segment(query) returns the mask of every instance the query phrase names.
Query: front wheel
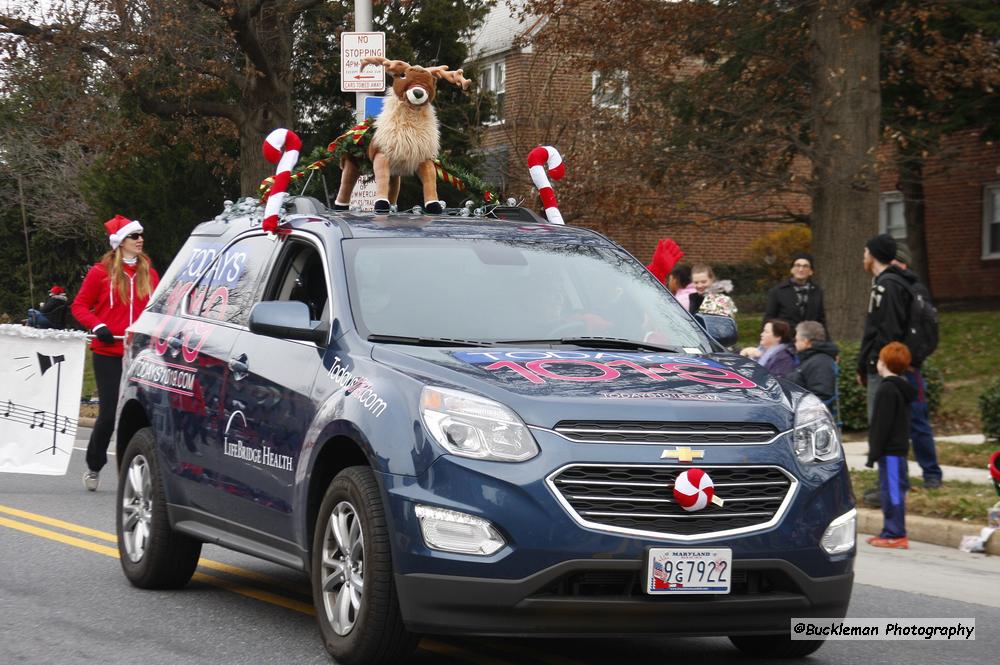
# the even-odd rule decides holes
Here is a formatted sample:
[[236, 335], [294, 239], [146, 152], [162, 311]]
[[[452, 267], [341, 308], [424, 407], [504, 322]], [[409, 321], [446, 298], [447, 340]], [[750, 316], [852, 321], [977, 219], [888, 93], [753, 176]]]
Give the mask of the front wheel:
[[377, 483], [370, 468], [362, 466], [346, 468], [336, 476], [327, 491], [318, 514], [313, 540], [312, 563], [312, 584], [314, 603], [321, 634], [328, 652], [342, 665], [373, 665], [398, 663], [406, 660], [416, 646], [419, 637], [405, 629], [399, 608], [393, 577], [388, 529]]
[[182, 587], [191, 579], [199, 560], [202, 543], [171, 529], [167, 512], [163, 482], [156, 459], [152, 431], [144, 427], [134, 434], [121, 461], [117, 492], [116, 524], [120, 563], [126, 576], [133, 585], [147, 589], [173, 589]]
[[730, 641], [744, 654], [755, 657], [778, 659], [787, 659], [802, 658], [815, 652], [824, 644], [824, 640], [791, 640], [787, 634], [768, 635], [730, 636]]

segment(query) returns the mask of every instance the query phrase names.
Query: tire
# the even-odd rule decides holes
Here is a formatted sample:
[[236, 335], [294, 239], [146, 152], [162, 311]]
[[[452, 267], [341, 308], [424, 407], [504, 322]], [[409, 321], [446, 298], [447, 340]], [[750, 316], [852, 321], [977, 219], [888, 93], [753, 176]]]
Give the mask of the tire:
[[748, 656], [777, 659], [792, 659], [805, 657], [815, 652], [824, 644], [825, 640], [791, 640], [787, 634], [769, 635], [729, 636], [730, 641], [741, 651]]
[[154, 437], [150, 428], [142, 428], [134, 434], [121, 461], [117, 492], [116, 524], [119, 558], [125, 575], [134, 586], [146, 589], [174, 589], [182, 587], [191, 579], [200, 557], [202, 542], [172, 530], [169, 523], [163, 483], [155, 453]]
[[312, 562], [312, 590], [318, 623], [325, 647], [338, 663], [345, 665], [375, 665], [404, 662], [414, 650], [419, 638], [404, 627], [394, 584], [388, 529], [377, 483], [372, 470], [364, 466], [347, 467], [337, 475], [327, 490], [318, 513], [313, 539]]

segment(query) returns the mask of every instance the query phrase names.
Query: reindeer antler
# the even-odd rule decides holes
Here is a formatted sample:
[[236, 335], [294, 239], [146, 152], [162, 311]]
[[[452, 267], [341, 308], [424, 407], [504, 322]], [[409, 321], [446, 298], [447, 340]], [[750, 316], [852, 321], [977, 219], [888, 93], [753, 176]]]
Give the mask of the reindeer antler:
[[461, 69], [450, 71], [448, 65], [442, 65], [427, 68], [427, 71], [431, 73], [434, 77], [443, 79], [466, 90], [470, 87], [471, 81], [465, 78]]
[[411, 67], [409, 63], [399, 60], [389, 60], [383, 57], [373, 56], [362, 58], [362, 69], [368, 65], [379, 65], [384, 67], [388, 72], [394, 76], [401, 74]]

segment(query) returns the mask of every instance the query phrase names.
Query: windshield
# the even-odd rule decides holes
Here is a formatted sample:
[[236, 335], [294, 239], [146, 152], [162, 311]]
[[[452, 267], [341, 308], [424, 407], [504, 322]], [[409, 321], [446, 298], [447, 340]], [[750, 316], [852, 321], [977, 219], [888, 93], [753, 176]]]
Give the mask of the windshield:
[[484, 239], [385, 238], [344, 241], [352, 313], [362, 335], [457, 339], [489, 342], [545, 340], [584, 337], [603, 337], [710, 352], [710, 341], [685, 311], [636, 260], [611, 246], [545, 244], [537, 242]]

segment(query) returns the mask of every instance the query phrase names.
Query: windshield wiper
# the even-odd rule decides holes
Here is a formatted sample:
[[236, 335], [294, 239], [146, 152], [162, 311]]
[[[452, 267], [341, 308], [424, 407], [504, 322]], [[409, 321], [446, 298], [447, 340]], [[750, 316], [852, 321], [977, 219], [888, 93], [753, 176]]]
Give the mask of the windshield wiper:
[[378, 334], [372, 334], [367, 337], [367, 341], [374, 342], [422, 346], [443, 347], [482, 347], [491, 346], [492, 342], [482, 341], [457, 339], [443, 338], [432, 338]]
[[680, 347], [668, 346], [629, 340], [624, 338], [604, 337], [566, 337], [554, 339], [532, 339], [510, 340], [498, 340], [492, 343], [496, 345], [535, 344], [568, 344], [590, 348], [607, 348], [658, 351], [677, 353], [686, 353]]

